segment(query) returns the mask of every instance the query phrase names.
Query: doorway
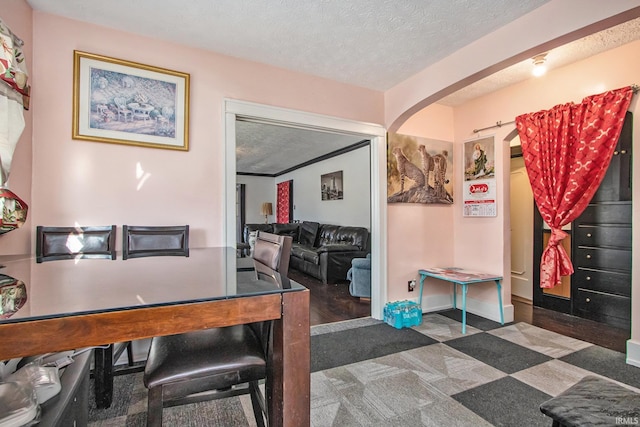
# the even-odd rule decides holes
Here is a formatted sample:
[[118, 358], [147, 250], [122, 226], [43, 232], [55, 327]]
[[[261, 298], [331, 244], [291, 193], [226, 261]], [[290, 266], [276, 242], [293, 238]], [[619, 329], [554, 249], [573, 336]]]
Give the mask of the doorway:
[[236, 246], [235, 225], [236, 212], [235, 214], [236, 157], [235, 148], [236, 142], [235, 123], [238, 116], [268, 121], [271, 123], [305, 128], [360, 136], [371, 141], [370, 157], [371, 175], [371, 195], [370, 199], [371, 225], [372, 292], [371, 301], [371, 316], [376, 319], [382, 319], [382, 310], [387, 297], [386, 240], [386, 131], [382, 126], [327, 116], [234, 100], [225, 100], [225, 124], [224, 129], [225, 153], [225, 246]]

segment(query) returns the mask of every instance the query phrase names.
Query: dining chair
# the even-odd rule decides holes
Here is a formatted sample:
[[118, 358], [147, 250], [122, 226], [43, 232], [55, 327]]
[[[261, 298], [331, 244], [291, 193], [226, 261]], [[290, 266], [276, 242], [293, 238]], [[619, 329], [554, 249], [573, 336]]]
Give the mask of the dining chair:
[[[147, 427], [162, 426], [162, 408], [173, 406], [246, 394], [250, 394], [257, 427], [263, 427], [268, 420], [267, 405], [258, 383], [267, 378], [272, 321], [209, 329], [153, 338], [151, 344], [144, 373], [143, 380], [148, 392]], [[281, 236], [264, 236], [257, 240], [254, 260], [256, 276], [263, 280], [276, 280], [273, 271], [279, 268], [288, 268], [288, 264], [281, 261], [289, 258], [292, 238]], [[264, 265], [261, 260], [270, 263]], [[271, 275], [262, 272], [271, 271]]]
[[[115, 239], [116, 235], [116, 225], [109, 226], [63, 227], [36, 226], [36, 259], [37, 263], [69, 259], [87, 258], [92, 259], [116, 259]], [[133, 357], [132, 342], [110, 343], [107, 348], [94, 348], [94, 360], [95, 398], [97, 407], [102, 408], [109, 406], [111, 393], [113, 386], [113, 366], [126, 349], [128, 366], [133, 366], [134, 361]]]
[[37, 263], [48, 261], [79, 258], [91, 258], [116, 259], [115, 239], [116, 235], [116, 225], [110, 226], [62, 227], [36, 226], [36, 259]]
[[288, 276], [290, 254], [293, 240], [291, 236], [287, 236], [279, 235], [262, 231], [258, 231], [252, 257], [253, 259], [283, 275]]
[[156, 256], [189, 256], [189, 225], [173, 226], [137, 226], [123, 225], [123, 259]]

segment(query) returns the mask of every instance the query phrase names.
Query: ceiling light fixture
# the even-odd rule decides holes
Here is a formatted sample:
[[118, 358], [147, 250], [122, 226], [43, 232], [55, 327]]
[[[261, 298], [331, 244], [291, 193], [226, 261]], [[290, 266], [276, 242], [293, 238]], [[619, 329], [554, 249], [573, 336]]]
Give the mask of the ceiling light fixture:
[[532, 73], [535, 77], [539, 77], [545, 74], [546, 72], [546, 64], [545, 66], [547, 52], [542, 54], [540, 54], [533, 57], [533, 62], [534, 66], [532, 72]]

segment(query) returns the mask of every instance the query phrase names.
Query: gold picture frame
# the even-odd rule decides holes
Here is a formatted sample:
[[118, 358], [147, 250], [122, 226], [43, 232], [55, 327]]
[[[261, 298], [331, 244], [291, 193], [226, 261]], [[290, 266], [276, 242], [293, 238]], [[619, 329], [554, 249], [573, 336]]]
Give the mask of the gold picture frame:
[[74, 51], [73, 122], [72, 139], [185, 151], [189, 150], [189, 96], [190, 74], [80, 51]]

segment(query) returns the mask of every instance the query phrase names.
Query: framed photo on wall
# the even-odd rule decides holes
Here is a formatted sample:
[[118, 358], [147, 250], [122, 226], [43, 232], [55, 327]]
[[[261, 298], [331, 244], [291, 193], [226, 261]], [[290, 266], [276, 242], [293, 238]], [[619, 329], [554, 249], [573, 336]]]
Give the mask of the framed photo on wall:
[[74, 51], [73, 122], [72, 139], [187, 151], [189, 147], [189, 74], [84, 52]]
[[468, 217], [493, 217], [497, 216], [496, 207], [495, 151], [494, 136], [490, 136], [464, 142], [464, 157], [463, 208], [463, 216]]
[[327, 174], [321, 175], [321, 200], [343, 200], [343, 171], [337, 171]]

